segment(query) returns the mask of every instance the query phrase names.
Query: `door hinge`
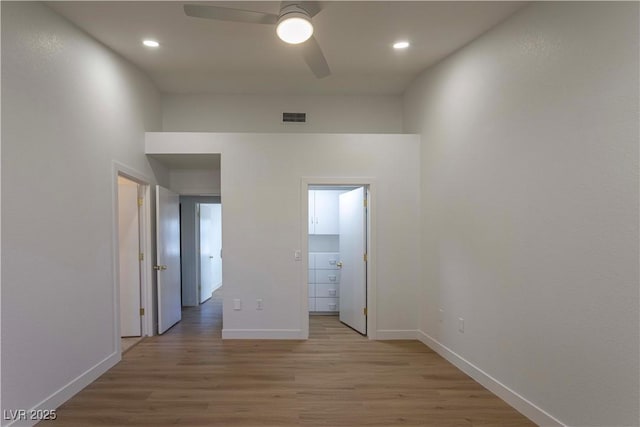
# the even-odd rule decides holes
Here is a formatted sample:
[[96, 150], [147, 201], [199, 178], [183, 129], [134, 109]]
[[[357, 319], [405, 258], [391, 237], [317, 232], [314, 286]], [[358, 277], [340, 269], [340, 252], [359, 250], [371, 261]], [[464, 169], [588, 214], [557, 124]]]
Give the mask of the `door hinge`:
[[367, 198], [363, 199], [363, 205], [366, 209], [367, 205], [367, 199], [365, 199]]
[[139, 261], [143, 261], [144, 259], [144, 255], [143, 253], [139, 253]]
[[145, 309], [144, 308], [140, 308], [140, 316], [144, 316], [145, 312]]
[[137, 199], [138, 205], [139, 206], [141, 206], [139, 207], [143, 206], [143, 199], [144, 198], [140, 197]]
[[368, 258], [367, 253], [364, 253], [363, 258], [364, 262], [368, 262]]
[[368, 312], [366, 306], [363, 310], [364, 317], [365, 315], [366, 317]]

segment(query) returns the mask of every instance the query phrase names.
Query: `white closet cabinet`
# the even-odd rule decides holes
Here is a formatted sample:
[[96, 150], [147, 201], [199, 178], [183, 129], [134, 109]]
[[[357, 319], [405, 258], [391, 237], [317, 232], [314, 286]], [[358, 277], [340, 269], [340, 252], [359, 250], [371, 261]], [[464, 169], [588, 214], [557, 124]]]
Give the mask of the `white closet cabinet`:
[[339, 253], [309, 253], [309, 272], [308, 276], [309, 282], [309, 312], [335, 312], [339, 311], [340, 279], [340, 271], [337, 264], [339, 257]]
[[309, 190], [309, 234], [331, 234], [335, 235], [339, 233], [339, 225], [338, 221], [339, 215], [339, 194], [344, 191], [326, 190]]

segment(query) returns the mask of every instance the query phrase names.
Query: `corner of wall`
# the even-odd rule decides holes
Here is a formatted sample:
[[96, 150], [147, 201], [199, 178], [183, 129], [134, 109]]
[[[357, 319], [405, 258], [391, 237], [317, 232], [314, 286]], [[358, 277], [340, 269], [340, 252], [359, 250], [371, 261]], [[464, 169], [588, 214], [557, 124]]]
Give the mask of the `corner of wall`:
[[565, 424], [551, 415], [499, 381], [443, 344], [438, 341], [421, 330], [417, 330], [416, 335], [417, 339], [425, 345], [433, 350], [473, 379], [503, 400], [538, 425], [547, 427], [556, 426], [565, 426]]

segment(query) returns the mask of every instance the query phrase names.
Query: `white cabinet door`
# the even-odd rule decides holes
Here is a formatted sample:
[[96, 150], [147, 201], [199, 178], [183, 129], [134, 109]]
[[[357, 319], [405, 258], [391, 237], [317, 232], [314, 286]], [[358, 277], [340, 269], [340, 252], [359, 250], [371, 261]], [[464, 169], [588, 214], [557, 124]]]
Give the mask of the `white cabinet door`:
[[315, 212], [315, 195], [316, 191], [312, 190], [308, 190], [308, 219], [309, 229], [308, 234], [315, 234], [315, 219], [316, 221]]
[[315, 190], [314, 201], [315, 215], [314, 234], [339, 234], [339, 195], [342, 191], [328, 190]]
[[308, 220], [309, 228], [309, 234], [331, 234], [335, 235], [339, 233], [339, 195], [343, 191], [329, 190], [309, 190], [308, 199], [308, 206], [309, 216]]

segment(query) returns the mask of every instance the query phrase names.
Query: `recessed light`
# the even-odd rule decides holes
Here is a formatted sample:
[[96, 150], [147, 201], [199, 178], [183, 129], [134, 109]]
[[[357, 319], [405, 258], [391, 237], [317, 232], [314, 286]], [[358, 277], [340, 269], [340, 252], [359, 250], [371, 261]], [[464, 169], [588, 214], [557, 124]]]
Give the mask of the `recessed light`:
[[407, 41], [398, 41], [393, 44], [393, 48], [396, 49], [405, 49], [409, 47], [410, 45], [411, 44]]
[[153, 40], [150, 40], [148, 39], [143, 41], [143, 45], [147, 46], [148, 47], [159, 47], [159, 43], [157, 41]]

